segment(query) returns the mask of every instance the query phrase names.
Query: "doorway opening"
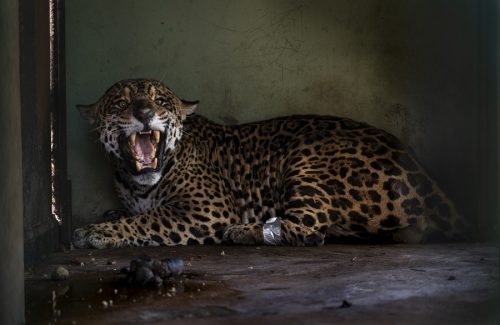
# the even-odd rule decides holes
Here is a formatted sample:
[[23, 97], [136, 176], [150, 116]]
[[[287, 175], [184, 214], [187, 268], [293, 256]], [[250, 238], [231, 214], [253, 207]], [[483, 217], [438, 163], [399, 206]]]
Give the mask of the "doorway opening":
[[19, 6], [20, 20], [20, 48], [22, 149], [23, 161], [23, 188], [25, 251], [25, 266], [29, 267], [42, 259], [48, 254], [60, 249], [64, 244], [69, 244], [71, 227], [70, 198], [70, 184], [67, 179], [66, 140], [66, 105], [64, 67], [64, 0], [48, 0], [46, 1], [22, 1]]

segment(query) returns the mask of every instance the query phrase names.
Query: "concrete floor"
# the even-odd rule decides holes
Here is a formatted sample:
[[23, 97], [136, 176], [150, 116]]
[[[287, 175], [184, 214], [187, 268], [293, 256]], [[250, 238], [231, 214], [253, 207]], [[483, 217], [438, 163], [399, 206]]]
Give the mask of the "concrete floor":
[[[78, 250], [51, 255], [41, 266], [26, 274], [26, 314], [28, 324], [89, 324], [162, 324], [167, 322], [174, 324], [194, 323], [201, 324], [263, 324], [283, 322], [294, 324], [358, 323], [369, 324], [499, 324], [499, 251], [493, 244], [447, 244], [418, 246], [402, 245], [369, 246], [365, 245], [329, 245], [317, 248], [207, 246], [111, 249], [105, 250]], [[186, 271], [180, 279], [173, 279], [161, 289], [133, 288], [126, 285], [119, 271], [134, 257], [141, 254], [147, 254], [154, 258], [181, 257], [187, 262]], [[55, 281], [47, 278], [57, 265], [65, 265], [70, 272], [69, 280]]]

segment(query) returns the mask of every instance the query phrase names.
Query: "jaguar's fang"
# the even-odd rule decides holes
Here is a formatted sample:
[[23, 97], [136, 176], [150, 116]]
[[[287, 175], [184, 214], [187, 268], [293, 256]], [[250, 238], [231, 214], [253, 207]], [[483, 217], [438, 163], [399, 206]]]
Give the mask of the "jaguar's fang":
[[132, 133], [130, 136], [130, 143], [132, 147], [134, 147], [136, 142], [136, 133]]
[[160, 131], [155, 130], [154, 129], [153, 134], [155, 141], [155, 143], [159, 143], [160, 139]]

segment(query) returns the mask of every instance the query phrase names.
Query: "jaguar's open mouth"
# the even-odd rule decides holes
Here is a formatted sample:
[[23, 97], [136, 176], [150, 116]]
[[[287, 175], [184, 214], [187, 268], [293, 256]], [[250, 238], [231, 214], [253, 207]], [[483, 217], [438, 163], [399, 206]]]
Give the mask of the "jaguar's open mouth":
[[120, 144], [125, 160], [128, 160], [128, 166], [133, 174], [139, 174], [147, 172], [156, 171], [160, 169], [164, 141], [162, 141], [164, 136], [159, 130], [147, 130], [149, 131], [144, 131], [133, 133], [128, 137], [122, 136]]

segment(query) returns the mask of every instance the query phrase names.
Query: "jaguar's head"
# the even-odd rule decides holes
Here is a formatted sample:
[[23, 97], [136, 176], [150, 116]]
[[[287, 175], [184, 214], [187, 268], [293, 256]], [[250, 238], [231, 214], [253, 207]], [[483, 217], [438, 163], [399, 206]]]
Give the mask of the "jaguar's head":
[[134, 79], [117, 82], [109, 88], [96, 104], [88, 105], [78, 105], [79, 113], [96, 126], [100, 140], [106, 151], [114, 157], [120, 168], [126, 170], [131, 177], [132, 181], [142, 185], [154, 185], [160, 180], [165, 161], [165, 153], [174, 149], [182, 134], [183, 121], [188, 115], [193, 113], [198, 102], [191, 102], [180, 99], [167, 87], [160, 81], [145, 79]]

